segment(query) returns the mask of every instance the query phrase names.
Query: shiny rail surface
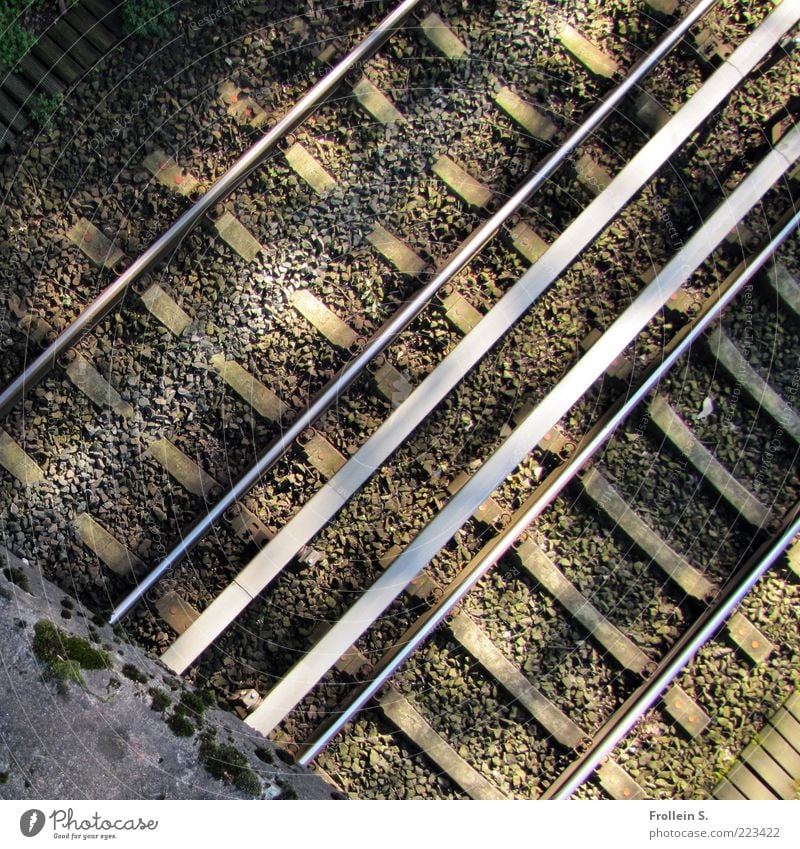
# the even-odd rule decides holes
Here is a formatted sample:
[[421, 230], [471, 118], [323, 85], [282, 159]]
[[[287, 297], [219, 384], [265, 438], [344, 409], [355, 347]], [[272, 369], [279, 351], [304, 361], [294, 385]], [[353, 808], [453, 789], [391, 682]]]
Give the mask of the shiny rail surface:
[[[498, 340], [520, 318], [546, 288], [611, 221], [686, 138], [690, 136], [768, 52], [800, 16], [800, 1], [780, 5], [706, 82], [662, 130], [652, 137], [597, 198], [589, 205], [479, 323], [388, 418], [329, 481], [292, 517], [266, 546], [161, 657], [176, 673], [184, 671], [293, 558], [299, 549], [332, 518], [371, 475]], [[595, 346], [591, 351], [596, 357], [601, 349]]]
[[[800, 212], [797, 212], [747, 265], [744, 271], [709, 309], [695, 318], [666, 356], [599, 425], [562, 466], [542, 484], [499, 535], [490, 540], [436, 602], [418, 618], [406, 634], [404, 641], [389, 651], [376, 667], [370, 680], [359, 687], [345, 706], [315, 732], [302, 746], [296, 762], [309, 765], [341, 730], [386, 683], [511, 547], [530, 525], [557, 497], [676, 363], [730, 304], [741, 290], [800, 225]], [[564, 789], [548, 788], [545, 797], [567, 798], [624, 736], [639, 717], [656, 702], [660, 694], [676, 677], [703, 644], [686, 637], [687, 649], [670, 679], [662, 679], [658, 691], [653, 695], [648, 685], [646, 699], [643, 693], [631, 707], [620, 711], [619, 718], [601, 738], [609, 743], [595, 743], [572, 769], [581, 776], [567, 782], [567, 775], [563, 776]], [[733, 600], [724, 600], [723, 620], [753, 585], [747, 578], [747, 589]], [[672, 665], [668, 658], [658, 666]], [[789, 534], [783, 547], [792, 539]]]
[[463, 270], [497, 234], [506, 221], [526, 203], [546, 182], [580, 144], [585, 141], [686, 34], [689, 29], [719, 0], [703, 0], [667, 34], [650, 54], [642, 59], [629, 74], [592, 112], [503, 205], [465, 240], [432, 279], [413, 296], [369, 341], [363, 350], [318, 394], [310, 405], [296, 418], [222, 497], [180, 539], [161, 561], [113, 610], [109, 620], [112, 625], [127, 614], [155, 584], [207, 535], [228, 509], [234, 506], [286, 452], [301, 433], [316, 421], [364, 371], [369, 363], [389, 346], [425, 307], [437, 292]]

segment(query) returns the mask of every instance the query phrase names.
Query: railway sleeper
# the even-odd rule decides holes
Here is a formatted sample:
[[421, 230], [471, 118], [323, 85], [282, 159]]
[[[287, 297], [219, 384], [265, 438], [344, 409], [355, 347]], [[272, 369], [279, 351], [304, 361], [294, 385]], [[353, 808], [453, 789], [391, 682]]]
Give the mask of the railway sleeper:
[[673, 684], [662, 697], [662, 702], [667, 713], [674, 719], [692, 740], [702, 734], [711, 722], [711, 718], [702, 709], [678, 684]]
[[73, 527], [79, 540], [90, 550], [113, 572], [124, 577], [131, 575], [142, 574], [145, 570], [145, 564], [131, 551], [88, 513], [84, 512], [77, 515], [73, 520]]
[[514, 546], [520, 563], [531, 577], [563, 606], [566, 610], [590, 635], [604, 649], [619, 662], [622, 667], [642, 676], [649, 676], [655, 668], [654, 662], [599, 611], [563, 574], [544, 551], [530, 539], [523, 539]]
[[789, 272], [784, 265], [777, 263], [772, 267], [770, 267], [765, 276], [769, 285], [774, 292], [791, 311], [795, 318], [800, 320], [800, 283]]
[[387, 95], [385, 94], [364, 75], [353, 87], [353, 93], [364, 110], [382, 124], [406, 123], [406, 119]]
[[93, 16], [80, 2], [69, 8], [61, 19], [70, 24], [74, 30], [83, 34], [87, 41], [91, 43], [102, 56], [109, 51], [117, 44], [118, 37], [102, 23]]
[[600, 511], [617, 526], [681, 589], [689, 596], [708, 604], [716, 596], [717, 588], [703, 576], [702, 572], [692, 565], [645, 523], [594, 466], [583, 473], [581, 480], [582, 489]]
[[195, 176], [188, 172], [162, 150], [155, 150], [144, 159], [144, 166], [160, 185], [186, 198], [194, 195], [201, 189], [201, 183]]
[[0, 428], [0, 464], [14, 477], [26, 487], [39, 483], [45, 477], [42, 469], [6, 431]]
[[66, 375], [76, 388], [89, 398], [94, 404], [102, 409], [107, 407], [124, 418], [131, 418], [136, 414], [133, 406], [122, 398], [118, 391], [100, 373], [85, 356], [72, 349], [59, 362], [64, 366]]
[[67, 55], [85, 70], [92, 68], [101, 57], [101, 53], [94, 47], [84, 33], [78, 31], [66, 20], [62, 16], [53, 26], [48, 29], [47, 34], [56, 44], [64, 50]]
[[288, 164], [295, 172], [302, 179], [320, 196], [325, 195], [336, 186], [336, 180], [310, 152], [306, 147], [299, 142], [295, 141], [283, 152]]
[[644, 790], [630, 775], [625, 769], [616, 763], [612, 758], [607, 758], [597, 772], [598, 779], [603, 790], [615, 800], [643, 800], [647, 798]]
[[159, 617], [177, 633], [180, 634], [187, 630], [190, 626], [200, 615], [199, 611], [181, 597], [177, 592], [170, 591], [161, 595], [155, 602], [155, 607]]
[[124, 252], [98, 228], [86, 218], [80, 218], [66, 233], [67, 240], [75, 245], [94, 263], [100, 267], [111, 270], [119, 267], [125, 259]]
[[524, 221], [518, 221], [507, 234], [513, 248], [524, 258], [530, 263], [533, 264], [544, 254], [548, 247], [547, 242], [539, 236], [537, 232]]
[[[409, 739], [458, 786], [474, 799], [501, 799], [506, 797], [466, 761], [421, 715], [409, 699], [402, 694], [394, 685], [388, 684], [376, 698], [377, 704], [386, 718]], [[336, 665], [338, 670], [354, 678], [363, 678], [372, 673], [372, 663], [358, 650], [353, 648], [340, 658]]]
[[545, 115], [532, 104], [528, 102], [507, 86], [502, 86], [495, 93], [493, 99], [496, 105], [503, 111], [531, 136], [539, 141], [548, 142], [555, 136], [558, 130], [557, 126]]
[[470, 301], [458, 291], [451, 287], [444, 287], [437, 295], [445, 311], [445, 317], [462, 335], [466, 335], [476, 327], [483, 317], [482, 313], [472, 305]]
[[226, 106], [228, 115], [234, 118], [239, 123], [257, 129], [263, 126], [269, 117], [267, 112], [252, 98], [230, 81], [225, 81], [219, 85], [219, 99]]
[[91, 12], [93, 16], [116, 35], [121, 36], [123, 31], [121, 9], [124, 3], [119, 0], [81, 0], [82, 4]]
[[223, 382], [225, 383], [260, 416], [272, 422], [279, 422], [290, 413], [291, 408], [281, 400], [277, 394], [267, 387], [254, 376], [235, 361], [226, 359], [225, 353], [218, 353], [211, 357], [210, 362]]
[[632, 115], [638, 126], [653, 133], [657, 132], [667, 124], [673, 115], [652, 95], [645, 91], [637, 97], [632, 106]]
[[619, 69], [619, 63], [583, 35], [574, 27], [567, 23], [561, 29], [558, 36], [559, 41], [569, 54], [583, 65], [593, 74], [597, 76], [610, 79], [616, 75]]
[[469, 55], [469, 49], [458, 37], [439, 15], [435, 13], [430, 13], [420, 23], [420, 30], [430, 43], [443, 55], [448, 59], [453, 60], [461, 59]]
[[413, 386], [405, 373], [400, 371], [386, 359], [383, 354], [370, 364], [369, 369], [377, 389], [391, 405], [393, 409], [399, 406], [407, 399], [413, 390]]
[[192, 318], [184, 311], [164, 288], [157, 283], [154, 283], [141, 294], [140, 298], [143, 305], [155, 318], [175, 336], [181, 336], [192, 322]]
[[742, 650], [753, 663], [758, 664], [763, 663], [774, 651], [775, 647], [743, 614], [736, 612], [729, 619], [727, 625], [727, 631], [730, 638], [738, 648]]
[[64, 81], [67, 86], [74, 84], [84, 73], [84, 68], [50, 37], [50, 36], [46, 34], [41, 36], [32, 47], [31, 52], [45, 67], [49, 69]]
[[346, 462], [346, 458], [327, 438], [313, 428], [308, 428], [298, 439], [298, 443], [304, 452], [311, 465], [328, 481]]
[[335, 347], [352, 352], [355, 352], [363, 341], [357, 332], [351, 328], [332, 310], [328, 307], [308, 289], [297, 289], [290, 294], [289, 303], [322, 335]]
[[419, 276], [428, 266], [424, 259], [414, 252], [412, 248], [377, 222], [366, 238], [370, 245], [391, 265], [400, 273], [412, 276]]
[[2, 121], [2, 126], [6, 128], [6, 132], [12, 131], [12, 134], [19, 134], [28, 126], [30, 122], [20, 106], [0, 88], [0, 121]]
[[602, 166], [588, 153], [584, 153], [574, 161], [573, 168], [576, 179], [595, 197], [601, 194], [611, 183], [613, 178], [610, 172]]
[[750, 364], [740, 349], [720, 327], [715, 327], [705, 339], [711, 354], [738, 383], [758, 406], [766, 412], [795, 442], [800, 443], [800, 415], [784, 400], [782, 396], [767, 383]]
[[736, 513], [742, 516], [754, 527], [762, 527], [769, 521], [770, 510], [728, 471], [700, 441], [663, 396], [655, 395], [649, 404], [649, 419], [677, 450], [730, 505]]
[[469, 206], [479, 208], [486, 208], [493, 198], [493, 191], [475, 178], [465, 169], [448, 156], [444, 155], [435, 160], [432, 165], [432, 170], [452, 192], [456, 196]]
[[722, 41], [708, 28], [702, 28], [694, 37], [694, 44], [698, 54], [704, 61], [715, 67], [726, 61], [734, 51], [734, 47], [728, 43]]
[[250, 232], [230, 211], [226, 210], [214, 221], [214, 227], [219, 237], [237, 254], [246, 262], [253, 263], [261, 256], [265, 249]]

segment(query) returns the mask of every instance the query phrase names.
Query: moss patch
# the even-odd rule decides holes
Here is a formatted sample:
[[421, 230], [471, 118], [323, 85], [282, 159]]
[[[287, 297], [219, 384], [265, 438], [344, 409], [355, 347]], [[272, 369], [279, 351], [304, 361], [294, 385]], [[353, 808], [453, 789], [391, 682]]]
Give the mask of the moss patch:
[[175, 712], [167, 720], [167, 724], [176, 736], [183, 737], [191, 737], [195, 732], [195, 726], [185, 715]]
[[7, 772], [0, 772], [0, 785], [7, 783], [11, 775]]
[[168, 694], [164, 691], [156, 688], [150, 688], [148, 692], [151, 697], [151, 709], [162, 713], [166, 708], [170, 706], [172, 700]]
[[142, 684], [147, 683], [149, 677], [143, 673], [134, 665], [126, 663], [122, 668], [122, 674], [129, 679]]
[[176, 714], [199, 719], [209, 707], [213, 706], [217, 703], [212, 692], [208, 691], [193, 692], [187, 691], [181, 695], [181, 699], [175, 709]]
[[7, 567], [3, 569], [3, 576], [10, 582], [21, 588], [24, 592], [29, 592], [29, 585], [26, 574], [20, 570], [13, 567]]
[[40, 620], [34, 627], [34, 635], [32, 647], [35, 657], [46, 666], [48, 676], [64, 682], [72, 681], [85, 688], [86, 683], [80, 670], [96, 670], [112, 668], [111, 659], [106, 652], [93, 646], [85, 640], [65, 633], [48, 620]]
[[255, 772], [251, 769], [245, 756], [233, 746], [217, 743], [211, 735], [207, 734], [203, 736], [199, 751], [199, 759], [205, 768], [213, 777], [226, 783], [231, 784], [248, 795], [257, 796], [262, 793], [262, 785]]
[[272, 751], [266, 748], [262, 747], [257, 747], [254, 752], [257, 757], [264, 762], [270, 764], [274, 764], [274, 757]]

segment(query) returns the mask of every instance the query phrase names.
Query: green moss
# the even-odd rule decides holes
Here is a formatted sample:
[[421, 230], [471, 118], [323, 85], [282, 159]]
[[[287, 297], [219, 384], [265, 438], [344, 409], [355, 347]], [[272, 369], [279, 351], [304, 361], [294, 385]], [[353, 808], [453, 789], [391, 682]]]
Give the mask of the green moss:
[[6, 567], [3, 571], [4, 577], [10, 582], [19, 587], [26, 592], [30, 592], [27, 576], [20, 570], [13, 567]]
[[279, 781], [278, 784], [282, 791], [280, 798], [284, 800], [294, 800], [298, 799], [297, 792], [293, 786], [285, 782]]
[[122, 666], [122, 674], [129, 679], [142, 684], [147, 683], [149, 679], [148, 676], [143, 673], [134, 665], [127, 663]]
[[147, 37], [151, 36], [165, 38], [168, 34], [175, 20], [174, 15], [170, 10], [170, 4], [168, 0], [126, 0], [122, 10], [124, 33], [128, 35], [134, 35], [140, 37]]
[[35, 33], [21, 24], [19, 18], [30, 3], [23, 0], [0, 0], [0, 31], [4, 35], [0, 41], [0, 61], [12, 70], [17, 62], [27, 54], [36, 41]]
[[167, 724], [176, 736], [181, 737], [191, 737], [195, 732], [195, 726], [185, 715], [178, 713], [173, 713], [167, 720]]
[[0, 785], [3, 784], [7, 783], [11, 775], [7, 772], [0, 772]]
[[233, 746], [215, 743], [212, 734], [203, 736], [199, 751], [199, 760], [213, 777], [226, 783], [231, 784], [247, 795], [256, 796], [262, 794], [262, 785], [256, 774], [251, 768], [245, 756]]
[[165, 691], [155, 688], [150, 688], [148, 692], [151, 697], [151, 708], [156, 711], [162, 712], [170, 706], [172, 700]]
[[60, 93], [52, 94], [40, 93], [32, 96], [29, 101], [28, 108], [31, 118], [40, 129], [50, 124], [57, 112], [62, 108], [63, 98]]
[[106, 652], [94, 647], [83, 639], [66, 634], [48, 620], [40, 620], [34, 627], [34, 635], [32, 646], [34, 656], [46, 666], [46, 674], [63, 682], [73, 681], [83, 687], [87, 686], [80, 670], [86, 669], [95, 670], [112, 668], [110, 657]]
[[274, 764], [274, 757], [272, 751], [268, 749], [261, 747], [257, 747], [254, 752], [257, 757], [264, 762], [270, 764]]
[[206, 709], [216, 704], [215, 698], [212, 692], [208, 691], [200, 691], [196, 692], [186, 691], [181, 696], [180, 703], [175, 707], [175, 712], [185, 716], [202, 717]]

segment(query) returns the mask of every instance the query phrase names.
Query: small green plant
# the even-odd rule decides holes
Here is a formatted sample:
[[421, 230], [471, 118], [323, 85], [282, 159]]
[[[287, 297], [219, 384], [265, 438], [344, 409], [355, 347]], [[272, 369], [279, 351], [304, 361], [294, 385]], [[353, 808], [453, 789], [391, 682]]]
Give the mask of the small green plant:
[[3, 575], [7, 580], [26, 592], [29, 592], [29, 585], [26, 575], [20, 570], [13, 567], [8, 567], [3, 570]]
[[49, 677], [67, 683], [71, 681], [86, 689], [86, 684], [81, 670], [96, 670], [112, 668], [110, 657], [105, 651], [94, 647], [83, 639], [66, 634], [48, 620], [40, 620], [34, 627], [34, 635], [32, 646], [35, 657], [45, 665], [45, 674]]
[[176, 736], [183, 737], [191, 737], [196, 730], [194, 724], [182, 713], [174, 712], [167, 720], [167, 724]]
[[142, 684], [147, 683], [148, 679], [148, 676], [141, 672], [137, 667], [132, 664], [126, 663], [122, 668], [122, 674], [129, 679]]
[[170, 10], [170, 3], [166, 0], [126, 0], [122, 10], [124, 34], [145, 38], [150, 37], [166, 38], [175, 20], [174, 15]]
[[165, 691], [155, 688], [150, 688], [148, 692], [151, 697], [151, 709], [158, 712], [162, 712], [168, 708], [172, 701], [170, 697]]
[[262, 785], [255, 772], [251, 769], [245, 756], [233, 746], [216, 743], [212, 734], [205, 734], [202, 739], [198, 754], [200, 761], [212, 776], [228, 784], [232, 784], [247, 795], [256, 796], [260, 795], [262, 791]]
[[39, 128], [43, 128], [50, 123], [62, 105], [63, 99], [61, 94], [37, 94], [30, 99], [28, 110], [32, 120]]
[[3, 36], [0, 40], [0, 63], [11, 69], [28, 53], [37, 40], [35, 33], [21, 23], [20, 18], [31, 4], [29, 0], [0, 0], [0, 32]]
[[203, 715], [207, 708], [215, 705], [216, 701], [212, 692], [208, 691], [202, 691], [196, 692], [186, 691], [181, 696], [180, 702], [176, 707], [176, 712], [185, 716], [189, 715], [193, 715], [199, 718]]
[[259, 759], [268, 764], [274, 764], [274, 758], [273, 753], [269, 749], [262, 747], [257, 747], [254, 751], [255, 754]]

